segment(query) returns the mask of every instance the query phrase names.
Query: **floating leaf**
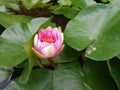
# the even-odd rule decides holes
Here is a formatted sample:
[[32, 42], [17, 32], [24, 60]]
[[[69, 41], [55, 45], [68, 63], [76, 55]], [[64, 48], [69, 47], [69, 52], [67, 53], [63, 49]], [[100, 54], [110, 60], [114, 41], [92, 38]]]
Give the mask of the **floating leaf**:
[[31, 32], [29, 30], [27, 25], [25, 24], [17, 24], [8, 28], [3, 32], [1, 36], [6, 39], [10, 41], [19, 45], [22, 45], [29, 40], [32, 36]]
[[[31, 57], [30, 58], [32, 57], [33, 59], [33, 54], [32, 56], [31, 54], [27, 56], [28, 52], [26, 51], [25, 50], [23, 46], [24, 44], [25, 43], [32, 38], [35, 33], [44, 22], [45, 22], [45, 20], [47, 21], [46, 17], [44, 21], [43, 17], [42, 19], [38, 19], [41, 21], [35, 23], [33, 19], [33, 23], [31, 20], [30, 24], [17, 24], [10, 27], [5, 30], [2, 34], [0, 38], [0, 50], [1, 48], [0, 53], [0, 67], [5, 68], [7, 69], [15, 66], [21, 63], [25, 60], [31, 55]], [[36, 31], [33, 31], [33, 28], [32, 28], [33, 26], [37, 28], [34, 29]], [[34, 43], [31, 41], [30, 45], [31, 45], [32, 48], [32, 46], [31, 43]], [[35, 61], [33, 60], [35, 59], [31, 60], [31, 61]], [[31, 64], [30, 67], [32, 67]], [[37, 18], [36, 20], [38, 21]], [[43, 23], [41, 23], [42, 21]], [[30, 49], [29, 47], [26, 48], [29, 48]], [[31, 50], [33, 49], [31, 48]], [[32, 32], [31, 30], [32, 29]]]
[[116, 84], [115, 83], [113, 79], [109, 73], [109, 70], [107, 66], [106, 62], [101, 62], [89, 60], [86, 60], [83, 67], [83, 71], [85, 75], [84, 76], [84, 80], [87, 85], [92, 89], [90, 90], [117, 90]]
[[27, 16], [21, 15], [12, 15], [1, 12], [0, 13], [0, 24], [7, 28], [8, 27], [15, 24], [20, 23], [25, 23], [29, 22], [32, 18]]
[[120, 89], [120, 76], [119, 78], [120, 74], [119, 72], [120, 64], [120, 60], [116, 58], [113, 59], [108, 62], [108, 65], [110, 72], [111, 75], [115, 81], [119, 89]]
[[53, 80], [54, 84], [53, 82], [53, 88], [56, 90], [91, 90], [89, 86], [88, 87], [84, 81], [83, 82], [83, 77], [84, 75], [79, 64], [80, 63], [72, 63], [70, 64], [60, 65], [59, 64], [55, 70], [54, 74], [53, 75]]
[[114, 82], [109, 73], [109, 71], [106, 63], [104, 62], [96, 62], [91, 60], [87, 60], [84, 65], [82, 71], [80, 64], [78, 62], [74, 62], [62, 65], [58, 65], [54, 72], [53, 77], [53, 88], [56, 90], [116, 90], [116, 87]]
[[38, 70], [33, 70], [30, 76], [30, 77], [29, 81], [25, 84], [18, 83], [18, 82], [17, 78], [16, 80], [11, 82], [5, 89], [6, 90], [52, 90], [52, 72], [48, 70], [42, 69], [41, 70], [37, 69]]
[[[50, 25], [55, 24], [53, 23], [51, 24], [50, 19], [48, 18], [36, 18], [32, 19], [28, 24], [28, 26], [29, 30], [33, 33], [31, 34], [35, 34], [40, 28], [41, 27], [44, 25], [44, 27], [46, 25]], [[45, 27], [45, 28], [46, 28], [47, 27]]]
[[0, 67], [7, 69], [11, 68], [19, 64], [24, 61], [27, 57], [27, 56], [25, 52], [23, 47], [19, 45], [13, 43], [8, 40], [4, 39], [5, 38], [0, 37]]
[[120, 53], [120, 34], [119, 36], [120, 32], [119, 28], [120, 22], [119, 23], [120, 18], [120, 14], [119, 9], [116, 8], [108, 5], [100, 4], [95, 4], [97, 5], [93, 5], [84, 9], [73, 19], [67, 24], [64, 34], [65, 34], [65, 39], [66, 43], [72, 47], [73, 48], [79, 51], [84, 49], [87, 48], [86, 53], [85, 53], [87, 57], [88, 57], [95, 60], [107, 60], [115, 56]]
[[84, 8], [89, 6], [95, 4], [94, 0], [70, 0], [74, 6], [82, 8]]
[[[80, 9], [72, 7], [64, 6], [53, 6], [50, 8], [52, 13], [57, 14], [61, 14], [70, 19], [75, 17], [78, 13], [80, 10]], [[72, 13], [71, 14], [71, 12], [72, 12]]]

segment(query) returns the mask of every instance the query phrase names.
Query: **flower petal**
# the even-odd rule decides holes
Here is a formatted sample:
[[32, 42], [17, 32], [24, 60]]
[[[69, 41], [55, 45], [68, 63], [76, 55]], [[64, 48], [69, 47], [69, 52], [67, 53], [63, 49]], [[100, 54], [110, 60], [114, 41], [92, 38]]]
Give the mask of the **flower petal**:
[[38, 35], [36, 34], [34, 38], [34, 47], [37, 47], [38, 41]]
[[56, 54], [57, 56], [59, 52], [60, 53], [63, 48], [64, 47], [63, 42], [64, 37], [62, 31], [61, 33], [61, 28], [53, 28], [49, 26], [50, 27], [48, 27], [45, 29], [40, 29], [40, 32], [39, 30], [38, 34], [35, 35], [34, 42], [34, 46], [35, 50], [34, 51], [41, 54], [40, 57], [43, 55], [43, 56], [47, 58], [54, 57]]
[[62, 46], [55, 55], [54, 57], [60, 54], [60, 52], [64, 49], [65, 45], [62, 45]]
[[53, 57], [55, 55], [56, 51], [53, 45], [49, 45], [51, 46], [48, 46], [42, 49], [41, 52], [42, 54], [48, 58]]
[[36, 55], [40, 58], [46, 58], [46, 56], [45, 56], [36, 50], [37, 49], [32, 48], [32, 49]]

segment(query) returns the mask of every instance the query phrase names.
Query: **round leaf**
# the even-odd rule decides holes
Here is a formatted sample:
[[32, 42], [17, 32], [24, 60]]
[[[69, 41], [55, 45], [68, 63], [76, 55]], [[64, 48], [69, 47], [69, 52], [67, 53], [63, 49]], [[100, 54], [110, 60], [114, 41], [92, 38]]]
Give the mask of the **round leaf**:
[[91, 90], [89, 87], [89, 85], [88, 87], [84, 81], [83, 82], [83, 77], [84, 75], [79, 64], [80, 63], [72, 63], [70, 64], [58, 65], [54, 72], [53, 77], [53, 83], [54, 81], [53, 85], [54, 89], [57, 90]]
[[[27, 24], [29, 29], [32, 32], [32, 34], [35, 34], [38, 31], [41, 25], [44, 25], [44, 23], [45, 23], [49, 21], [49, 23], [47, 23], [48, 24], [52, 23], [49, 21], [49, 18], [35, 18], [33, 19]], [[45, 25], [46, 25], [46, 24]]]
[[65, 39], [66, 43], [72, 47], [77, 50], [81, 50], [87, 47], [94, 39], [99, 32], [101, 25], [103, 22], [105, 18], [105, 14], [107, 13], [107, 7], [105, 5], [101, 5], [102, 4], [98, 5], [94, 5], [82, 10], [76, 17], [69, 22], [68, 23], [65, 29], [64, 35], [65, 33]]
[[44, 69], [39, 70], [38, 68], [37, 70], [33, 70], [30, 76], [30, 77], [29, 81], [25, 84], [18, 83], [17, 78], [16, 80], [11, 82], [7, 87], [5, 90], [52, 90], [52, 72]]
[[[120, 52], [120, 29], [119, 25], [120, 27], [120, 12], [115, 9], [112, 9], [114, 10], [107, 14], [111, 16], [109, 17], [110, 16], [106, 17], [106, 22], [101, 28], [101, 30], [99, 34], [96, 38], [94, 42], [89, 46], [86, 52], [86, 56], [92, 59], [101, 60], [107, 60], [113, 57], [118, 55]], [[113, 13], [115, 14], [112, 14]]]
[[120, 64], [120, 60], [116, 58], [115, 58], [111, 60], [110, 61], [108, 64], [108, 65], [111, 75], [115, 81], [119, 89], [120, 89], [120, 76], [119, 78], [120, 74], [119, 72]]
[[0, 37], [0, 67], [8, 69], [13, 67], [14, 66], [18, 65], [19, 64], [24, 61], [27, 57], [26, 53], [25, 52], [23, 47], [19, 45], [13, 43], [8, 40], [4, 39], [5, 38]]
[[7, 28], [8, 27], [15, 24], [20, 23], [25, 23], [29, 22], [32, 18], [27, 16], [21, 15], [12, 15], [1, 12], [0, 13], [0, 24], [1, 24], [5, 27]]
[[[6, 68], [10, 68], [15, 66], [19, 64], [25, 60], [28, 59], [26, 58], [30, 56], [29, 55], [27, 56], [25, 51], [23, 47], [23, 44], [32, 38], [33, 34], [37, 31], [42, 23], [40, 22], [42, 21], [38, 22], [37, 22], [38, 20], [36, 19], [37, 20], [36, 22], [33, 20], [29, 23], [31, 24], [17, 24], [6, 29], [2, 34], [0, 38], [0, 58], [1, 64], [0, 62], [0, 67]], [[34, 30], [36, 31], [31, 31], [31, 29], [34, 29], [30, 27], [35, 26], [37, 27]], [[43, 24], [47, 19], [45, 19], [45, 21], [42, 17], [42, 19], [38, 19], [40, 20], [44, 20]], [[32, 47], [31, 45], [31, 49], [29, 46], [29, 50], [30, 48], [32, 51]], [[32, 40], [31, 42], [30, 44], [33, 45], [31, 44], [32, 42]], [[31, 65], [30, 66], [31, 68]]]
[[119, 23], [120, 18], [120, 14], [119, 9], [111, 5], [96, 4], [96, 5], [91, 6], [84, 9], [73, 19], [67, 24], [65, 31], [65, 39], [66, 43], [75, 49], [79, 51], [88, 47], [86, 52], [85, 55], [90, 58], [96, 60], [107, 60], [119, 54], [120, 52], [120, 34], [119, 36], [120, 32], [119, 28], [120, 22]]
[[14, 43], [22, 45], [30, 39], [32, 35], [28, 28], [26, 24], [17, 24], [8, 28], [3, 32], [1, 36], [4, 38], [5, 38], [10, 41]]
[[117, 90], [116, 84], [115, 83], [113, 79], [109, 73], [109, 70], [107, 66], [106, 62], [99, 62], [90, 60], [86, 60], [83, 67], [83, 71], [85, 75], [84, 76], [84, 80], [86, 83], [91, 89], [92, 90]]

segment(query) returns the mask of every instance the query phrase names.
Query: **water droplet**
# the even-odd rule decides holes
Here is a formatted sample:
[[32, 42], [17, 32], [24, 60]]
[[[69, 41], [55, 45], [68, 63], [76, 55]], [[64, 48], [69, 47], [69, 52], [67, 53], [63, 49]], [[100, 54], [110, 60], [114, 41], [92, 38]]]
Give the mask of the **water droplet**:
[[88, 56], [92, 51], [90, 50], [88, 50], [87, 52]]
[[95, 47], [91, 45], [90, 46], [87, 51], [87, 53], [88, 55], [92, 53], [92, 52], [96, 50], [96, 47]]
[[96, 49], [96, 47], [94, 47], [93, 50], [94, 52]]
[[89, 37], [90, 40], [94, 39], [92, 38], [94, 37]]

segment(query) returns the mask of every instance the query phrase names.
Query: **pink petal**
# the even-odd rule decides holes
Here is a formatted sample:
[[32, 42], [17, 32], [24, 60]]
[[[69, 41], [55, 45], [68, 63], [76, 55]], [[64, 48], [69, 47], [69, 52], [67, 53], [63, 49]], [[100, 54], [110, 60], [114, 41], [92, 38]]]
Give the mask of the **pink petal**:
[[54, 56], [56, 52], [54, 47], [52, 46], [54, 45], [49, 45], [51, 46], [48, 46], [42, 49], [41, 52], [42, 54], [48, 58], [53, 57]]
[[48, 31], [53, 31], [53, 28], [50, 26], [49, 26], [45, 29]]
[[57, 40], [53, 45], [56, 50], [56, 53], [59, 52], [59, 51], [62, 46], [62, 44], [60, 40]]
[[38, 33], [39, 40], [41, 40], [46, 34], [45, 30], [44, 29], [40, 29], [40, 31]]
[[38, 44], [36, 48], [40, 53], [42, 49], [50, 45], [50, 43], [38, 41]]
[[62, 45], [62, 46], [55, 55], [56, 57], [59, 53], [60, 55], [60, 53], [64, 48], [65, 45]]
[[[63, 41], [64, 37], [62, 32], [57, 28], [53, 28], [49, 26], [50, 27], [48, 27], [45, 29], [40, 29], [40, 32], [39, 30], [38, 34], [35, 35], [34, 42], [34, 46], [37, 51], [41, 54], [45, 56], [47, 58], [53, 57], [58, 54], [61, 50], [62, 47], [63, 49]], [[50, 39], [54, 40], [52, 41], [54, 42], [49, 42]]]
[[36, 55], [40, 58], [47, 58], [45, 56], [36, 50], [37, 49], [32, 48], [32, 49]]

